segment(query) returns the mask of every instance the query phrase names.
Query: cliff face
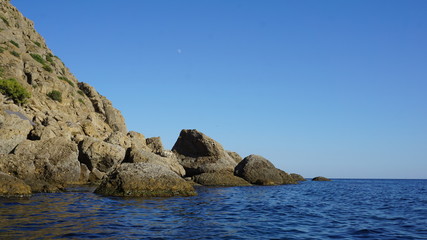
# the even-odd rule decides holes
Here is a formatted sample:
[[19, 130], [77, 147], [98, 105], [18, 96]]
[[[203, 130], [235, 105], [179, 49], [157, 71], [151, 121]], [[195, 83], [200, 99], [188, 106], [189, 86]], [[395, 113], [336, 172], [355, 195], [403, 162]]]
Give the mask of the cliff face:
[[17, 83], [30, 93], [31, 97], [26, 98], [26, 104], [19, 104], [19, 101], [13, 101], [13, 96], [4, 89], [0, 95], [0, 109], [4, 119], [6, 114], [14, 113], [22, 118], [28, 118], [34, 127], [29, 134], [33, 140], [62, 136], [72, 139], [84, 136], [88, 136], [103, 139], [107, 138], [113, 131], [119, 131], [126, 134], [127, 132], [124, 119], [120, 112], [112, 106], [111, 102], [89, 85], [78, 81], [60, 59], [47, 46], [42, 36], [35, 31], [33, 22], [25, 17], [13, 6], [7, 0], [0, 0], [0, 79], [4, 80], [15, 79]]

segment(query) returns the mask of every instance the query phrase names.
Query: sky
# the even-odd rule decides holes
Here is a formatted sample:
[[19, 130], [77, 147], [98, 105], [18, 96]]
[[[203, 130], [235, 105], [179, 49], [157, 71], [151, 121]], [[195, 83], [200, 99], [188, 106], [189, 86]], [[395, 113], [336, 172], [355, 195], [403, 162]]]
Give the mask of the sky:
[[171, 149], [182, 129], [197, 129], [221, 143], [225, 149], [237, 152], [243, 157], [253, 154], [262, 155], [284, 171], [300, 173], [305, 177], [325, 176], [335, 178], [427, 178], [427, 6], [427, 1], [421, 0], [362, 1], [358, 0], [184, 0], [180, 1], [150, 0], [128, 0], [124, 1], [102, 0], [11, 0], [13, 4], [27, 17], [35, 22], [35, 28], [43, 36], [55, 55], [59, 56], [80, 81], [89, 83], [110, 100], [124, 115], [129, 130], [140, 132], [147, 137], [161, 136], [165, 148]]

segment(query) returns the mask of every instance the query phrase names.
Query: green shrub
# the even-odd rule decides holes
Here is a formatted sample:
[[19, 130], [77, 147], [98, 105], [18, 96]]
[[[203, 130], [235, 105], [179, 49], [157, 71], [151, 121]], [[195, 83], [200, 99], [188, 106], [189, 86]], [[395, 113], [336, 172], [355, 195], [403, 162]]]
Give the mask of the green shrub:
[[43, 65], [47, 64], [46, 63], [46, 61], [38, 54], [31, 53], [30, 56], [35, 60]]
[[72, 81], [67, 78], [63, 76], [58, 76], [58, 79], [65, 81], [73, 87], [76, 85], [72, 82]]
[[33, 41], [36, 46], [41, 47], [41, 43], [36, 41]]
[[6, 48], [0, 47], [0, 53], [3, 53], [5, 49]]
[[0, 67], [0, 77], [2, 77], [4, 72], [4, 69]]
[[0, 80], [0, 92], [6, 96], [14, 101], [14, 103], [18, 104], [22, 104], [26, 102], [29, 97], [31, 96], [29, 92], [18, 82], [14, 79], [8, 79], [4, 80]]
[[18, 52], [14, 51], [10, 51], [10, 53], [14, 56], [19, 58], [20, 56], [20, 54]]
[[47, 71], [48, 72], [52, 72], [53, 71], [51, 67], [47, 65], [43, 65], [43, 69]]
[[5, 24], [9, 27], [10, 27], [10, 25], [6, 18], [2, 16], [0, 16], [0, 20], [1, 18]]
[[51, 99], [55, 101], [62, 102], [62, 94], [61, 92], [56, 90], [52, 90], [51, 92], [47, 93], [47, 96], [51, 98]]
[[83, 96], [85, 96], [84, 92], [80, 90], [78, 90], [77, 93]]
[[9, 42], [18, 48], [20, 47], [18, 43], [12, 40], [9, 41]]
[[53, 60], [51, 56], [47, 55], [46, 58], [47, 61], [53, 64]]
[[85, 103], [83, 99], [79, 98], [78, 101], [83, 104], [85, 104]]

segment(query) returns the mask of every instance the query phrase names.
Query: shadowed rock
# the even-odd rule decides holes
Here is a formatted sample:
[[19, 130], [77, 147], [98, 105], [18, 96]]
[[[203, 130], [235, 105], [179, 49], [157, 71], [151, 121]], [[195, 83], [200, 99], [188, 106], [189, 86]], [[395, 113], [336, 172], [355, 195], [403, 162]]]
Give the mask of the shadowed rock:
[[296, 183], [287, 173], [283, 171], [278, 169], [269, 161], [261, 156], [255, 155], [250, 155], [242, 160], [236, 167], [234, 173], [235, 175], [240, 177], [253, 184], [260, 185], [271, 185], [288, 184], [292, 184]]
[[160, 197], [183, 196], [191, 196], [196, 195], [193, 186], [168, 168], [160, 165], [149, 163], [123, 163], [117, 168], [109, 173], [107, 177], [102, 182], [99, 187], [95, 191], [95, 193], [108, 196], [137, 197]]
[[193, 181], [199, 184], [206, 186], [228, 186], [226, 187], [235, 186], [251, 186], [251, 184], [243, 179], [239, 177], [233, 175], [232, 173], [228, 172], [217, 172], [213, 173], [204, 173], [192, 177]]
[[222, 172], [226, 171], [233, 172], [234, 168], [237, 164], [235, 160], [231, 157], [228, 154], [219, 143], [202, 133], [196, 130], [182, 130], [178, 139], [172, 149], [172, 151], [176, 153], [181, 165], [185, 168], [187, 176], [194, 176], [202, 173], [215, 172]]
[[325, 177], [319, 176], [314, 178], [313, 177], [312, 181], [331, 181], [331, 180]]

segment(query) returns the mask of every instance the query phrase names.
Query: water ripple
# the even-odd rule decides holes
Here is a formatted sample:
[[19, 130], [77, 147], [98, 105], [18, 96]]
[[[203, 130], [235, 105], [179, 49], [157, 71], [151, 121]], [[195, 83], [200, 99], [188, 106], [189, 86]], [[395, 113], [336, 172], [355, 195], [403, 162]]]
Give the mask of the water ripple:
[[83, 189], [77, 191], [55, 194], [37, 194], [29, 199], [0, 199], [0, 239], [7, 239], [142, 239], [307, 239], [427, 239], [427, 219], [427, 180], [336, 180], [328, 183], [308, 182], [297, 185], [284, 186], [216, 188], [201, 187], [197, 189], [199, 195], [194, 197], [156, 198], [149, 199], [101, 197]]

